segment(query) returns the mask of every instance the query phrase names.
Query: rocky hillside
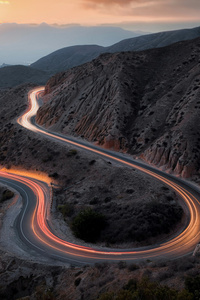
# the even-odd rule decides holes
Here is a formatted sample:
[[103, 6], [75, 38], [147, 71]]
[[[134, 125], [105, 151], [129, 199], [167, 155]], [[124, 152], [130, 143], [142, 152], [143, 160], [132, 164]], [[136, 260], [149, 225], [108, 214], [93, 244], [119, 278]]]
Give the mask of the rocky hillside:
[[199, 123], [200, 95], [200, 38], [194, 40], [177, 43], [168, 47], [140, 52], [133, 52], [109, 54], [104, 54], [91, 62], [52, 77], [46, 85], [46, 97], [49, 101], [40, 108], [37, 117], [37, 123], [63, 133], [82, 137], [88, 140], [110, 148], [122, 149], [138, 156], [140, 155], [150, 162], [160, 166], [164, 166], [185, 177], [199, 173], [200, 162], [200, 127]]
[[[127, 248], [132, 245], [149, 244], [159, 240], [165, 236], [175, 232], [182, 219], [184, 223], [185, 218], [178, 202], [178, 198], [173, 192], [168, 190], [163, 184], [138, 171], [110, 162], [106, 159], [102, 159], [94, 154], [87, 152], [54, 142], [24, 128], [15, 122], [17, 118], [27, 107], [27, 97], [28, 91], [34, 86], [28, 85], [24, 85], [16, 88], [0, 91], [0, 104], [3, 109], [0, 112], [0, 158], [1, 166], [11, 170], [14, 168], [29, 170], [34, 172], [47, 174], [52, 182], [58, 183], [53, 190], [54, 219], [55, 218], [54, 229], [58, 231], [58, 235], [69, 241], [74, 241], [75, 237], [69, 232], [69, 228], [65, 225], [59, 225], [64, 216], [69, 224], [82, 211], [89, 209], [103, 214], [106, 220], [106, 226], [101, 234], [95, 242], [107, 244], [125, 244]], [[2, 200], [8, 199], [9, 193], [3, 194], [4, 190], [0, 191], [0, 212], [1, 212], [1, 196], [4, 196]], [[5, 246], [4, 239], [4, 235], [0, 231], [0, 246]], [[165, 224], [155, 221], [155, 216], [165, 222]], [[1, 230], [1, 218], [2, 214], [0, 213], [0, 228]], [[143, 226], [136, 225], [141, 222], [141, 217]], [[10, 245], [5, 248], [13, 248]], [[153, 209], [154, 214], [150, 214]]]
[[108, 47], [102, 47], [94, 45], [82, 45], [70, 47], [66, 47], [62, 49], [56, 51], [40, 59], [31, 65], [34, 68], [52, 73], [52, 75], [57, 72], [66, 71], [66, 70], [81, 64], [88, 62], [97, 57], [102, 53], [112, 53], [124, 51], [139, 51], [147, 49], [157, 48], [166, 46], [179, 41], [189, 40], [195, 38], [200, 37], [200, 26], [192, 29], [186, 29], [170, 31], [156, 33], [154, 34], [149, 34], [122, 40], [122, 41]]

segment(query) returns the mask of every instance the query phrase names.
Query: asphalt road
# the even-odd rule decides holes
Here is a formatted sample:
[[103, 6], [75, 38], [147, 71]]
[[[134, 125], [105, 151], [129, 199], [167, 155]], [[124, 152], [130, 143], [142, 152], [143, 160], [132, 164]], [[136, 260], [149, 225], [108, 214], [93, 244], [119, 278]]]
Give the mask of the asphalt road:
[[18, 119], [18, 123], [26, 128], [35, 132], [49, 139], [49, 138], [62, 143], [70, 144], [85, 151], [90, 151], [100, 156], [119, 163], [139, 170], [161, 181], [167, 185], [180, 195], [183, 205], [187, 208], [189, 217], [187, 226], [174, 237], [160, 244], [149, 247], [130, 249], [117, 249], [85, 247], [67, 242], [56, 236], [51, 229], [47, 220], [50, 209], [49, 198], [50, 198], [49, 189], [47, 183], [38, 180], [0, 172], [0, 181], [6, 180], [8, 184], [14, 188], [19, 190], [24, 200], [23, 208], [16, 222], [16, 228], [20, 237], [27, 246], [43, 255], [48, 256], [54, 259], [77, 264], [93, 263], [101, 261], [132, 261], [144, 259], [174, 259], [188, 254], [193, 251], [200, 240], [200, 191], [194, 184], [171, 175], [153, 167], [132, 158], [121, 153], [107, 150], [82, 141], [78, 141], [72, 138], [68, 138], [60, 134], [54, 133], [42, 128], [35, 123], [34, 117], [38, 109], [37, 99], [39, 94], [43, 88], [37, 88], [30, 93], [30, 104], [28, 110]]

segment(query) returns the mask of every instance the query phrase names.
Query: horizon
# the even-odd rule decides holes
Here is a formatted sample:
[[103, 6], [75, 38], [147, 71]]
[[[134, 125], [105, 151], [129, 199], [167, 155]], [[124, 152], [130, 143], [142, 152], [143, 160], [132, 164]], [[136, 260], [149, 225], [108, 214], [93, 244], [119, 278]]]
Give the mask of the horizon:
[[61, 24], [41, 22], [42, 23], [21, 23], [14, 22], [10, 23], [0, 23], [0, 26], [19, 26], [19, 28], [24, 26], [37, 27], [45, 26], [47, 27], [60, 29], [77, 28], [118, 28], [127, 31], [135, 33], [148, 34], [170, 31], [189, 29], [200, 27], [200, 22], [194, 23], [184, 23], [170, 24], [158, 23], [160, 24], [152, 23], [148, 23], [148, 27], [146, 23], [139, 24], [135, 24], [134, 28], [133, 29], [133, 24], [128, 24], [130, 23], [124, 24], [119, 23], [113, 24], [98, 24], [94, 25], [88, 24], [80, 24], [76, 23], [70, 24]]
[[82, 45], [97, 45], [103, 47], [109, 47], [123, 40], [163, 32], [169, 32], [179, 30], [198, 28], [199, 26], [193, 26], [185, 28], [180, 28], [168, 30], [154, 31], [130, 30], [117, 26], [105, 24], [98, 26], [83, 26], [79, 24], [65, 24], [61, 25], [55, 24], [48, 24], [44, 22], [39, 24], [25, 23], [4, 23], [0, 24], [0, 41], [1, 45], [0, 54], [0, 67], [6, 65], [23, 65], [28, 66], [35, 62], [39, 59], [60, 49], [73, 46]]
[[68, 24], [60, 24], [43, 22], [39, 23], [28, 23], [8, 22], [0, 23], [0, 27], [2, 25], [10, 25], [23, 26], [38, 27], [44, 25], [51, 27], [54, 27], [62, 29], [62, 28], [79, 27], [91, 28], [92, 27], [100, 27], [104, 28], [108, 27], [113, 28], [115, 27], [128, 31], [146, 33], [154, 33], [166, 31], [180, 30], [183, 29], [191, 29], [200, 26], [200, 22], [194, 23], [174, 23], [168, 24], [162, 23], [156, 24], [158, 23], [147, 23], [149, 24], [143, 23], [132, 24], [127, 23], [123, 24], [122, 23], [108, 24], [98, 24], [94, 25], [90, 24], [80, 24], [76, 23]]
[[[110, 46], [124, 39], [130, 38], [136, 35], [151, 34], [161, 32], [194, 28], [200, 26], [200, 7], [199, 0], [182, 0], [80, 0], [75, 0], [72, 2], [64, 0], [45, 0], [41, 1], [37, 0], [0, 0], [0, 38], [1, 46], [0, 55], [1, 59], [0, 64], [22, 64], [26, 65], [32, 63], [40, 58], [53, 52], [61, 48], [77, 45], [94, 44], [101, 46]], [[65, 29], [75, 27], [74, 32], [61, 37], [61, 33]], [[91, 31], [87, 34], [83, 33], [84, 29], [88, 30], [95, 27], [101, 29], [95, 34]], [[40, 28], [41, 25], [41, 29], [30, 41], [32, 28]], [[49, 40], [49, 34], [42, 30], [42, 26], [51, 28], [47, 30], [51, 33], [51, 43]], [[114, 34], [110, 33], [112, 28], [119, 28], [118, 33]], [[27, 30], [22, 28], [27, 26]], [[77, 31], [80, 27], [80, 32]]]
[[200, 23], [200, 5], [199, 0], [191, 0], [188, 4], [188, 0], [153, 0], [79, 0], [75, 0], [72, 2], [61, 0], [56, 1], [52, 0], [45, 0], [41, 1], [37, 0], [16, 0], [10, 0], [8, 1], [0, 1], [0, 24], [12, 23], [23, 24], [38, 24], [45, 23], [51, 25], [63, 26], [73, 24], [83, 26], [110, 26], [119, 27], [128, 30], [133, 31], [137, 30], [155, 32], [197, 27]]

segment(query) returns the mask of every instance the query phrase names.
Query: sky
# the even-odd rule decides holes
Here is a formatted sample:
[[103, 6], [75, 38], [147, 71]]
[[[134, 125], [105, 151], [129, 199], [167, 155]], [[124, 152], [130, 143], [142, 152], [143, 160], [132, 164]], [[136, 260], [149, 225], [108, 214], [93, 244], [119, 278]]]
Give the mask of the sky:
[[200, 26], [200, 0], [4, 0], [0, 0], [0, 23], [18, 23], [39, 24], [43, 22], [50, 24], [77, 24], [90, 26], [99, 25], [104, 25], [119, 26], [125, 29], [134, 30], [141, 30], [151, 32], [183, 28], [188, 28]]

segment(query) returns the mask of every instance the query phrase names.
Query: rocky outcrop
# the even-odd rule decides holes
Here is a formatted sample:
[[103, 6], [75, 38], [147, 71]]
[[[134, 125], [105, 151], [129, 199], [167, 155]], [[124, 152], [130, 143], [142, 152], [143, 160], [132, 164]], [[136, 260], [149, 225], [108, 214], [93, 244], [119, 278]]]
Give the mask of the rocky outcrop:
[[97, 142], [102, 145], [113, 146], [116, 148], [127, 148], [127, 140], [122, 131], [127, 119], [129, 118], [129, 113], [136, 114], [137, 104], [137, 94], [133, 100], [130, 93], [134, 87], [129, 87], [136, 82], [128, 80], [129, 74], [126, 74], [125, 68], [121, 64], [122, 54], [120, 58], [119, 55], [104, 55], [90, 63], [53, 77], [48, 83], [45, 90], [46, 97], [51, 96], [52, 100], [41, 107], [37, 115], [37, 122], [42, 125], [49, 126], [53, 129], [61, 130], [65, 133], [69, 133], [79, 136], [83, 136], [91, 141]]
[[184, 177], [189, 177], [199, 172], [200, 164], [200, 125], [199, 120], [200, 100], [200, 39], [182, 42], [164, 48], [138, 52], [126, 52], [111, 54], [104, 54], [91, 62], [57, 75], [50, 79], [46, 86], [45, 92], [47, 101], [39, 110], [36, 119], [39, 124], [69, 135], [79, 136], [106, 147], [118, 150], [121, 149], [137, 156], [141, 156], [148, 161], [159, 166], [163, 166]]

